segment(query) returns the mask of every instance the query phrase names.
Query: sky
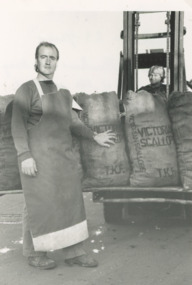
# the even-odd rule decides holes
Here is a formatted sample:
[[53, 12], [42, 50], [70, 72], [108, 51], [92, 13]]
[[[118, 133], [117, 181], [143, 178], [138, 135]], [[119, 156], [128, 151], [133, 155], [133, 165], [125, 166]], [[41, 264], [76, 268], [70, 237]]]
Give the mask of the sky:
[[[44, 0], [0, 0], [1, 7], [0, 16], [1, 43], [0, 48], [1, 57], [0, 72], [0, 95], [14, 94], [18, 87], [24, 82], [35, 78], [36, 74], [34, 70], [34, 65], [35, 61], [34, 56], [36, 46], [42, 41], [49, 41], [54, 43], [58, 48], [60, 52], [60, 58], [54, 79], [58, 83], [70, 90], [72, 94], [79, 92], [84, 92], [90, 94], [95, 92], [116, 91], [118, 83], [119, 59], [119, 55], [123, 48], [123, 42], [120, 36], [123, 26], [123, 10], [138, 10], [142, 11], [148, 8], [146, 4], [142, 10], [139, 1], [135, 1], [137, 4], [131, 6], [131, 1], [120, 1], [110, 0], [106, 6], [98, 5], [99, 0], [95, 2], [83, 0], [71, 0], [69, 6], [61, 7], [65, 1], [55, 0], [56, 1]], [[190, 61], [192, 54], [191, 43], [192, 45], [192, 3], [188, 0], [182, 2], [182, 6], [173, 5], [169, 7], [170, 1], [162, 0], [167, 9], [176, 10], [185, 10], [185, 25], [187, 29], [187, 33], [184, 38], [184, 44], [186, 63], [186, 71], [188, 80], [192, 78], [192, 65]], [[158, 13], [150, 19], [145, 13], [141, 18], [140, 34], [141, 33], [166, 31], [165, 18], [165, 13]], [[139, 44], [139, 52], [144, 52], [148, 49], [153, 48], [166, 48], [165, 42], [157, 40], [147, 41], [142, 40]], [[148, 84], [147, 72], [140, 77], [140, 84]], [[165, 11], [162, 6], [158, 9], [157, 4], [154, 11]], [[117, 5], [117, 3], [123, 3], [122, 7]], [[149, 4], [150, 0], [144, 1]], [[57, 6], [52, 4], [57, 2]]]
[[35, 60], [34, 56], [36, 46], [42, 41], [48, 41], [54, 43], [58, 48], [60, 52], [60, 57], [54, 79], [73, 92], [87, 92], [104, 91], [109, 89], [116, 90], [119, 59], [119, 54], [122, 47], [122, 41], [120, 38], [120, 33], [122, 29], [122, 12], [63, 12], [57, 11], [53, 12], [45, 11], [26, 11], [24, 12], [15, 12], [14, 15], [9, 15], [4, 19], [0, 18], [0, 27], [3, 27], [3, 34], [1, 40], [2, 43], [0, 49], [3, 56], [1, 60], [0, 75], [1, 81], [0, 92], [2, 95], [2, 82], [6, 91], [16, 88], [22, 83], [35, 77], [34, 66]]

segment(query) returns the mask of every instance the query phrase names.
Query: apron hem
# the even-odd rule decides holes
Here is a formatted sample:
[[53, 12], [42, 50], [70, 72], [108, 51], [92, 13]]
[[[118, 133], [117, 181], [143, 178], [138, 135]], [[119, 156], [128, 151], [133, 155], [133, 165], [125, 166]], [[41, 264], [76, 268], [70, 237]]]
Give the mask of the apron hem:
[[73, 226], [72, 226], [65, 229], [50, 233], [36, 237], [33, 237], [33, 242], [35, 251], [47, 251], [56, 250], [71, 246], [78, 243], [83, 241], [88, 238], [88, 233], [87, 222], [86, 220]]

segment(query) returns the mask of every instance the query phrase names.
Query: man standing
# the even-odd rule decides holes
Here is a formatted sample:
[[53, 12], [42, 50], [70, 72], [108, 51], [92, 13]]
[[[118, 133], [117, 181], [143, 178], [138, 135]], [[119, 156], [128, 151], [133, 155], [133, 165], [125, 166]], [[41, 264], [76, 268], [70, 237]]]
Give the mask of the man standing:
[[48, 269], [56, 267], [55, 261], [49, 258], [46, 253], [51, 250], [61, 249], [66, 248], [66, 257], [65, 262], [69, 265], [77, 264], [81, 266], [90, 267], [98, 266], [98, 262], [85, 252], [82, 246], [82, 242], [88, 237], [87, 223], [86, 219], [80, 180], [78, 173], [77, 164], [74, 157], [72, 149], [72, 139], [71, 132], [78, 135], [91, 140], [107, 148], [114, 143], [115, 134], [108, 132], [95, 134], [80, 121], [74, 120], [74, 116], [72, 108], [72, 97], [69, 91], [64, 89], [59, 90], [52, 80], [54, 75], [59, 57], [59, 52], [56, 46], [47, 42], [43, 42], [37, 46], [35, 56], [35, 69], [37, 73], [37, 78], [22, 84], [16, 93], [13, 106], [12, 123], [12, 133], [15, 145], [18, 155], [19, 166], [22, 185], [26, 206], [24, 211], [23, 230], [23, 253], [28, 259], [28, 263], [32, 266], [42, 269]]

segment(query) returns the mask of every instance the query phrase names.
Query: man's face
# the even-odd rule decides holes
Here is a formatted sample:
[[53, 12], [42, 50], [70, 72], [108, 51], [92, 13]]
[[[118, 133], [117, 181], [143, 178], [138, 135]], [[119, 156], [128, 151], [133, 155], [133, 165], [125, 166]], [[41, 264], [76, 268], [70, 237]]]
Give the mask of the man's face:
[[152, 85], [155, 85], [160, 83], [161, 81], [161, 75], [160, 75], [158, 70], [153, 70], [153, 72], [149, 74], [149, 80]]
[[50, 79], [52, 79], [53, 76], [56, 69], [57, 63], [57, 52], [55, 48], [49, 47], [41, 46], [38, 53], [38, 58], [36, 59], [36, 63], [38, 68], [38, 72], [44, 76]]

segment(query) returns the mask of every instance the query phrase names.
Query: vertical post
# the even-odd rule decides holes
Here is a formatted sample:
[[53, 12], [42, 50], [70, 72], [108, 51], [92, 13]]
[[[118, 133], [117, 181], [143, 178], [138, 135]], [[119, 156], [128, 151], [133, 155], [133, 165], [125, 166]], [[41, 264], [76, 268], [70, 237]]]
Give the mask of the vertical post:
[[179, 16], [178, 12], [171, 12], [171, 65], [170, 67], [172, 72], [171, 73], [171, 91], [178, 91], [178, 86], [179, 88], [178, 81], [178, 43], [179, 39], [178, 35], [179, 27]]
[[135, 42], [134, 40], [135, 48], [135, 58], [134, 56], [135, 60], [135, 90], [138, 90], [138, 45], [139, 29], [140, 24], [139, 21], [139, 14], [140, 13], [136, 12], [135, 17]]
[[186, 75], [185, 60], [185, 54], [183, 49], [183, 59], [184, 63], [183, 70], [183, 91], [186, 92], [187, 90], [187, 84]]
[[184, 12], [179, 12], [179, 31], [178, 52], [178, 61], [179, 65], [178, 65], [179, 85], [179, 91], [183, 92], [184, 90], [184, 59], [183, 42], [183, 35], [184, 17]]
[[124, 60], [123, 85], [123, 97], [124, 97], [127, 91], [130, 90], [134, 90], [134, 20], [134, 12], [124, 12], [123, 15], [123, 32], [124, 36], [123, 41], [123, 56]]
[[167, 74], [166, 91], [166, 96], [168, 100], [169, 95], [169, 91], [170, 77], [169, 79], [170, 71], [170, 62], [169, 58], [170, 50], [170, 28], [169, 30], [170, 24], [170, 12], [167, 12], [166, 17], [167, 15], [167, 18], [165, 22], [167, 25], [167, 42], [166, 59], [166, 66]]
[[183, 41], [183, 37], [184, 17], [184, 12], [171, 12], [171, 72], [171, 82], [172, 82], [171, 86], [171, 90], [183, 92], [184, 88], [185, 71], [184, 70], [184, 58]]
[[120, 52], [120, 56], [119, 69], [119, 74], [118, 83], [117, 94], [119, 99], [122, 100], [122, 95], [123, 79], [123, 56], [122, 52]]

